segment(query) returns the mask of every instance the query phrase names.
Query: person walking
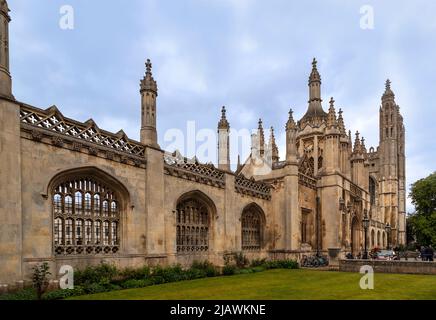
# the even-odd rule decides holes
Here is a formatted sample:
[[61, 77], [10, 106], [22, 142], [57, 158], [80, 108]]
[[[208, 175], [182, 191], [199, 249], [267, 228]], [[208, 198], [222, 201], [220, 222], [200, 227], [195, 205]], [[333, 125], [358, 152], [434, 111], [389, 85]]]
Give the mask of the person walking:
[[423, 246], [421, 246], [420, 255], [421, 253], [421, 259], [422, 261], [426, 261], [426, 256], [425, 247]]
[[431, 245], [430, 245], [428, 249], [428, 257], [429, 261], [434, 261], [434, 250]]

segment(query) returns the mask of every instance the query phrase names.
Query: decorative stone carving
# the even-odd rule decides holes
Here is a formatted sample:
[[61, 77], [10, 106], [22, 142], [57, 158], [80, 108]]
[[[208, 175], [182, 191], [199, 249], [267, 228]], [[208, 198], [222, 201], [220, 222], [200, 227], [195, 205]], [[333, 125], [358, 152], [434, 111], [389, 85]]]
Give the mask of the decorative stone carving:
[[39, 142], [40, 141], [42, 140], [42, 133], [36, 130], [32, 130], [32, 139]]
[[240, 175], [235, 178], [235, 190], [239, 193], [259, 198], [267, 200], [271, 200], [271, 186], [263, 182], [248, 179]]
[[55, 136], [53, 136], [52, 139], [52, 144], [58, 147], [63, 147], [64, 143], [62, 139], [62, 138]]
[[46, 130], [61, 136], [72, 137], [78, 139], [100, 146], [113, 149], [123, 153], [143, 157], [145, 153], [145, 146], [135, 141], [131, 140], [124, 134], [118, 135], [99, 129], [93, 121], [89, 121], [83, 123], [63, 117], [63, 116], [56, 107], [52, 107], [46, 110], [42, 110], [23, 104], [20, 108], [20, 118], [23, 126], [34, 127]]
[[81, 151], [81, 150], [83, 147], [82, 143], [78, 142], [73, 142], [73, 150], [76, 151]]

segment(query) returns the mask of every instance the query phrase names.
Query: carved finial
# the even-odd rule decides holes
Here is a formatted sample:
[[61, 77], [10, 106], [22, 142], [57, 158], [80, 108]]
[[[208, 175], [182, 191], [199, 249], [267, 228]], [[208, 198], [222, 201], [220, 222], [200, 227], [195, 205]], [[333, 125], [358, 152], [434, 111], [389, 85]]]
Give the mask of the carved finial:
[[363, 136], [361, 139], [361, 148], [364, 153], [367, 153], [367, 150], [365, 144], [365, 139]]
[[391, 81], [388, 79], [387, 78], [385, 86], [386, 90], [390, 90], [391, 88]]
[[152, 64], [150, 60], [151, 59], [147, 59], [145, 66], [146, 64], [146, 74], [148, 74], [152, 75], [152, 71], [151, 73], [152, 68]]
[[145, 91], [151, 91], [157, 94], [158, 88], [157, 89], [157, 84], [152, 75], [152, 64], [150, 60], [151, 59], [147, 59], [145, 64], [146, 68], [146, 72], [144, 77], [141, 81], [140, 86], [140, 92]]
[[[321, 82], [321, 78], [319, 73], [317, 69], [317, 61], [314, 57], [312, 63], [312, 70], [309, 79], [309, 84], [313, 83], [314, 82]], [[321, 97], [316, 97], [317, 99]]]
[[356, 136], [354, 146], [354, 152], [357, 153], [355, 152], [360, 152], [361, 150], [361, 146], [360, 137], [359, 139], [360, 134], [359, 131], [356, 131], [355, 136]]
[[391, 81], [388, 79], [387, 78], [385, 85], [385, 91], [383, 95], [382, 100], [390, 100], [395, 98], [395, 96], [391, 88]]
[[223, 106], [221, 112], [221, 118], [218, 124], [218, 129], [229, 129], [229, 122], [227, 121], [226, 114], [226, 108], [227, 107]]
[[293, 111], [294, 110], [290, 109], [289, 114], [289, 118], [286, 125], [286, 129], [289, 130], [294, 129], [296, 128], [296, 124], [293, 117]]
[[271, 155], [272, 160], [273, 162], [277, 162], [279, 159], [278, 147], [277, 147], [274, 134], [274, 129], [271, 125], [270, 132], [270, 140], [269, 142], [272, 154]]
[[346, 131], [343, 116], [343, 112], [341, 108], [340, 108], [338, 112], [338, 117], [337, 121], [341, 135], [346, 135]]
[[337, 122], [335, 109], [334, 106], [334, 100], [332, 96], [330, 100], [330, 105], [328, 114], [327, 119], [327, 126], [329, 127], [336, 126]]
[[334, 105], [335, 101], [333, 97], [331, 97], [329, 104], [330, 102], [330, 106], [331, 108], [335, 106]]

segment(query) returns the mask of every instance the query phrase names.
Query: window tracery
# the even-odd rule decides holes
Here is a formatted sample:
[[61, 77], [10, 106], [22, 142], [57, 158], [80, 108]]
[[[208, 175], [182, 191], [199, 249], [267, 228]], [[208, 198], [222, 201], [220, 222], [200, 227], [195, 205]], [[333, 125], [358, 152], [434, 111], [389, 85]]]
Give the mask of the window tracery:
[[207, 252], [209, 248], [209, 229], [210, 213], [206, 204], [205, 204], [200, 200], [193, 198], [189, 198], [182, 201], [177, 205], [176, 214], [176, 220], [177, 224], [176, 231], [176, 236], [177, 252], [182, 253]]
[[118, 252], [119, 248], [119, 228], [120, 220], [119, 199], [117, 193], [103, 183], [94, 178], [85, 177], [74, 179], [66, 180], [60, 183], [54, 188], [52, 197], [54, 218], [53, 231], [54, 250], [56, 255], [67, 255], [96, 254], [100, 253], [107, 254], [112, 254]]
[[241, 221], [242, 243], [242, 250], [252, 251], [256, 251], [261, 249], [262, 241], [262, 214], [259, 209], [254, 206], [250, 206], [245, 208], [242, 214]]

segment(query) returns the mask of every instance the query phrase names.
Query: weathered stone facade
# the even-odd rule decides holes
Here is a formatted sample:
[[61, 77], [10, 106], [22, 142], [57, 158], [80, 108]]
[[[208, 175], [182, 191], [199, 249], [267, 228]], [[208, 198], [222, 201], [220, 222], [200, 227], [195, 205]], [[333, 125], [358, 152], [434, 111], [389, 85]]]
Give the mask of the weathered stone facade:
[[0, 0], [0, 181], [0, 283], [14, 283], [28, 278], [35, 263], [49, 262], [53, 271], [64, 265], [79, 267], [104, 261], [113, 262], [120, 266], [136, 266], [144, 264], [186, 263], [207, 259], [216, 264], [223, 264], [223, 255], [241, 251], [250, 258], [299, 258], [303, 254], [319, 252], [326, 254], [328, 249], [339, 248], [342, 253], [360, 251], [363, 245], [362, 219], [366, 213], [369, 217], [368, 246], [387, 246], [386, 224], [391, 226], [391, 245], [405, 242], [405, 188], [404, 125], [388, 81], [380, 112], [380, 147], [368, 151], [357, 133], [353, 147], [350, 133], [346, 132], [341, 109], [337, 117], [332, 98], [328, 114], [322, 110], [321, 79], [314, 60], [309, 82], [309, 107], [304, 117], [296, 124], [291, 113], [286, 126], [286, 160], [280, 161], [273, 131], [266, 144], [261, 120], [253, 141], [251, 156], [233, 172], [229, 162], [229, 125], [224, 107], [218, 125], [218, 166], [187, 159], [177, 152], [168, 155], [157, 143], [158, 87], [152, 75], [150, 60], [146, 64], [146, 74], [140, 85], [141, 102], [141, 142], [133, 141], [123, 132], [111, 133], [99, 128], [92, 119], [83, 123], [67, 118], [54, 106], [43, 110], [16, 100], [12, 94], [8, 47], [9, 10], [5, 0]]

